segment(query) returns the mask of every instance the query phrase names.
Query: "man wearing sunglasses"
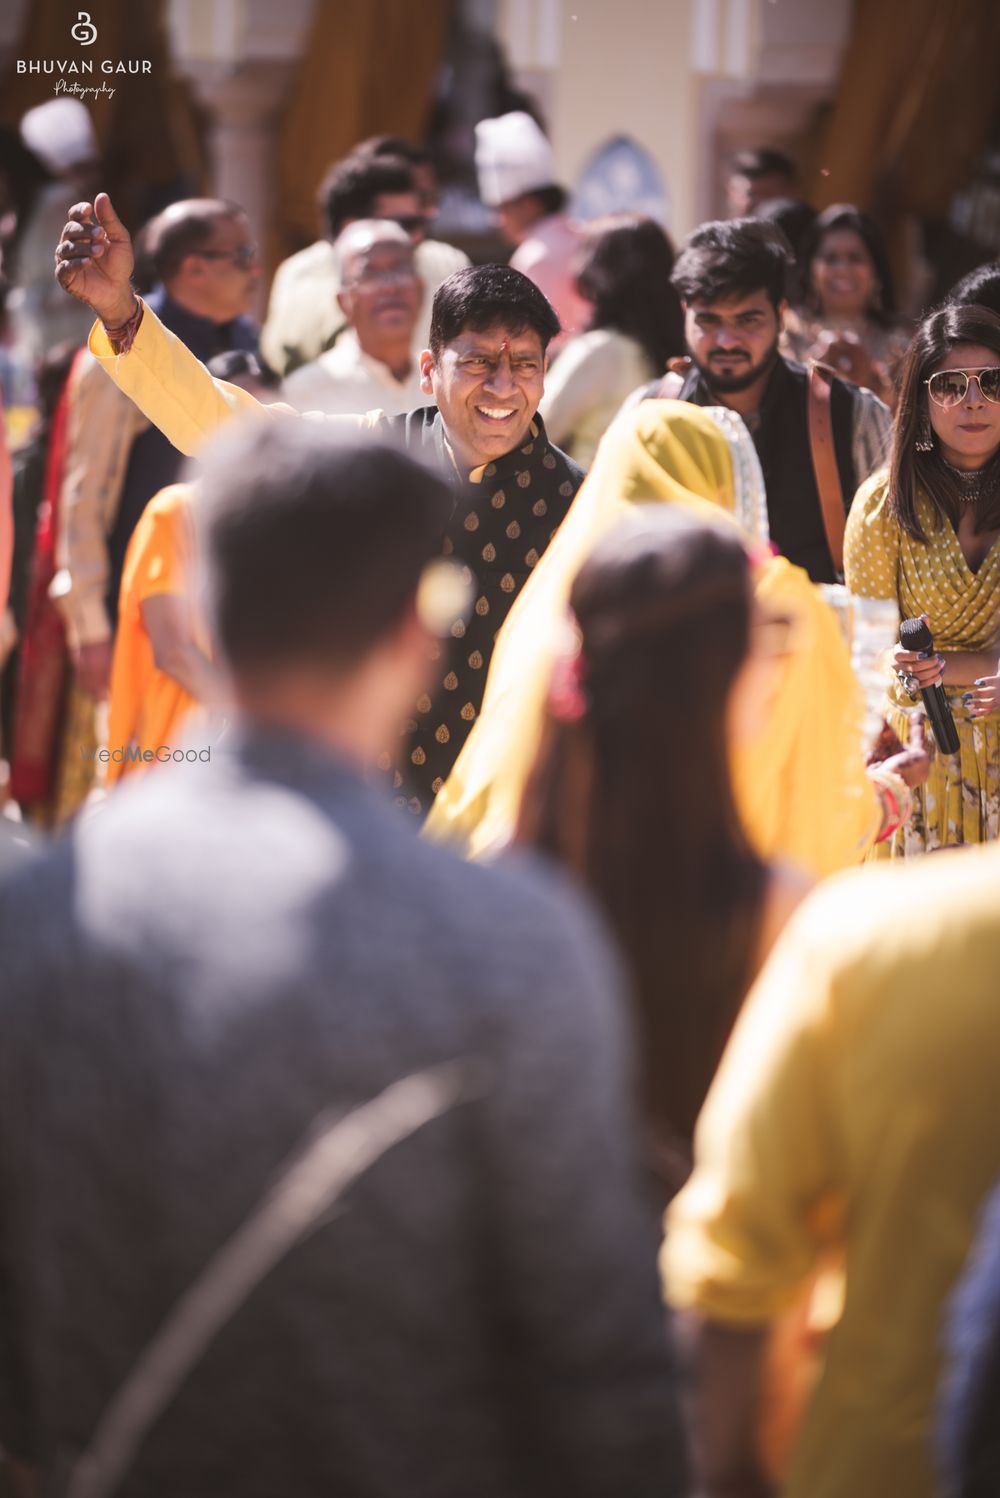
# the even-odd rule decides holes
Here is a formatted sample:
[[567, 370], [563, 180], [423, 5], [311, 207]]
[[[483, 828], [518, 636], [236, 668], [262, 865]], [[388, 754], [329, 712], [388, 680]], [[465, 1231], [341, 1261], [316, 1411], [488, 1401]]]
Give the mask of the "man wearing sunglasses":
[[[78, 359], [71, 377], [65, 478], [61, 495], [57, 559], [60, 569], [52, 587], [66, 622], [76, 684], [88, 697], [102, 698], [107, 690], [122, 568], [129, 540], [149, 500], [164, 486], [176, 481], [183, 461], [181, 454], [105, 376], [96, 360], [85, 354]], [[173, 204], [148, 224], [141, 237], [141, 253], [156, 284], [146, 301], [169, 330], [204, 362], [232, 348], [255, 352], [258, 336], [248, 313], [261, 270], [247, 218], [235, 204], [215, 199], [190, 199]]]
[[342, 288], [335, 249], [336, 242], [347, 227], [360, 220], [392, 220], [404, 230], [414, 246], [416, 269], [426, 289], [414, 333], [413, 348], [415, 358], [427, 343], [432, 295], [446, 277], [469, 263], [467, 255], [451, 245], [427, 237], [429, 217], [412, 162], [400, 155], [385, 155], [378, 139], [363, 143], [330, 170], [318, 192], [326, 236], [279, 264], [271, 289], [267, 315], [261, 337], [262, 350], [269, 365], [284, 377], [334, 347], [348, 322], [338, 296]]

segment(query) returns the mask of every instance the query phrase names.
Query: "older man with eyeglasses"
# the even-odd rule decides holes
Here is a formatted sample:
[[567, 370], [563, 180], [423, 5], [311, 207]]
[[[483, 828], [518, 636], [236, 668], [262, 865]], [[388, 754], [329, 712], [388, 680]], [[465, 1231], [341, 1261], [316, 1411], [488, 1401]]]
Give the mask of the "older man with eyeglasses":
[[418, 272], [412, 238], [397, 221], [375, 219], [354, 221], [342, 231], [334, 246], [334, 261], [340, 288], [335, 300], [348, 322], [332, 347], [290, 374], [284, 384], [284, 397], [300, 411], [319, 411], [329, 415], [363, 413], [376, 408], [394, 416], [430, 403], [432, 397], [422, 389], [419, 365], [413, 346], [425, 286]]

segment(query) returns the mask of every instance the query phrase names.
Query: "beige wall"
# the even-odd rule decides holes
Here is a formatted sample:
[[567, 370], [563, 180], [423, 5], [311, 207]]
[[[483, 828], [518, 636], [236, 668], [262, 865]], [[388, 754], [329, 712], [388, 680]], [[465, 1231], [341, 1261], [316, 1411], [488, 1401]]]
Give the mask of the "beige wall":
[[792, 151], [820, 105], [833, 97], [856, 0], [497, 0], [497, 34], [517, 79], [537, 97], [546, 115], [562, 179], [571, 186], [591, 153], [611, 136], [627, 132], [651, 154], [665, 179], [671, 203], [670, 230], [677, 240], [705, 218], [722, 211], [725, 164], [734, 149], [744, 145], [775, 145]]
[[666, 183], [671, 203], [671, 232], [679, 237], [698, 221], [696, 184], [697, 160], [698, 80], [691, 68], [691, 0], [499, 0], [497, 31], [517, 77], [536, 93], [546, 113], [562, 181], [572, 184], [590, 155], [611, 136], [627, 133], [639, 142], [655, 160]]

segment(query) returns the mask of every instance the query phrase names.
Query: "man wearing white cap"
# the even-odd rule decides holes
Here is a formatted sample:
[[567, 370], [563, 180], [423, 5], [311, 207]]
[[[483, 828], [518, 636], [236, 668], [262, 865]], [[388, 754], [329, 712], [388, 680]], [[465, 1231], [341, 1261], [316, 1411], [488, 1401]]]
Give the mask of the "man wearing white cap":
[[54, 290], [48, 266], [53, 233], [58, 235], [69, 205], [77, 198], [88, 196], [99, 171], [100, 154], [91, 119], [86, 107], [78, 100], [61, 97], [27, 111], [20, 123], [21, 138], [55, 180], [38, 194], [19, 249], [15, 279], [8, 302], [17, 360], [30, 370], [41, 356], [60, 343], [85, 344], [90, 325], [84, 310]]
[[568, 195], [557, 183], [552, 147], [534, 119], [522, 110], [477, 123], [475, 158], [482, 203], [496, 210], [500, 231], [515, 248], [509, 264], [537, 284], [556, 311], [564, 333], [553, 342], [553, 354], [567, 338], [588, 328], [591, 309], [576, 289], [574, 262], [579, 245], [578, 234], [564, 212]]

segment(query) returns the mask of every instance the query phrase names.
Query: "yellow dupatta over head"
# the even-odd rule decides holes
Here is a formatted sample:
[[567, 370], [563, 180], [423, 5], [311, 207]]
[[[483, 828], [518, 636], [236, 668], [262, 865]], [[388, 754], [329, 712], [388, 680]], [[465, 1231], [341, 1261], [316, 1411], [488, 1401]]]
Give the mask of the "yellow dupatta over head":
[[[592, 468], [564, 522], [521, 593], [497, 640], [480, 717], [432, 810], [425, 831], [431, 837], [460, 844], [473, 857], [488, 854], [508, 842], [516, 822], [524, 786], [538, 748], [553, 661], [563, 641], [568, 598], [578, 570], [595, 545], [636, 502], [674, 503], [708, 523], [737, 525], [755, 552], [767, 545], [767, 525], [763, 483], [752, 442], [740, 419], [727, 410], [652, 399], [616, 420], [603, 439]], [[756, 595], [770, 610], [795, 616], [795, 651], [781, 659], [773, 703], [758, 735], [735, 752], [733, 770], [737, 802], [751, 838], [764, 856], [788, 858], [818, 877], [856, 862], [868, 848], [878, 824], [875, 798], [861, 759], [859, 696], [837, 620], [802, 570], [764, 551], [754, 570]]]

